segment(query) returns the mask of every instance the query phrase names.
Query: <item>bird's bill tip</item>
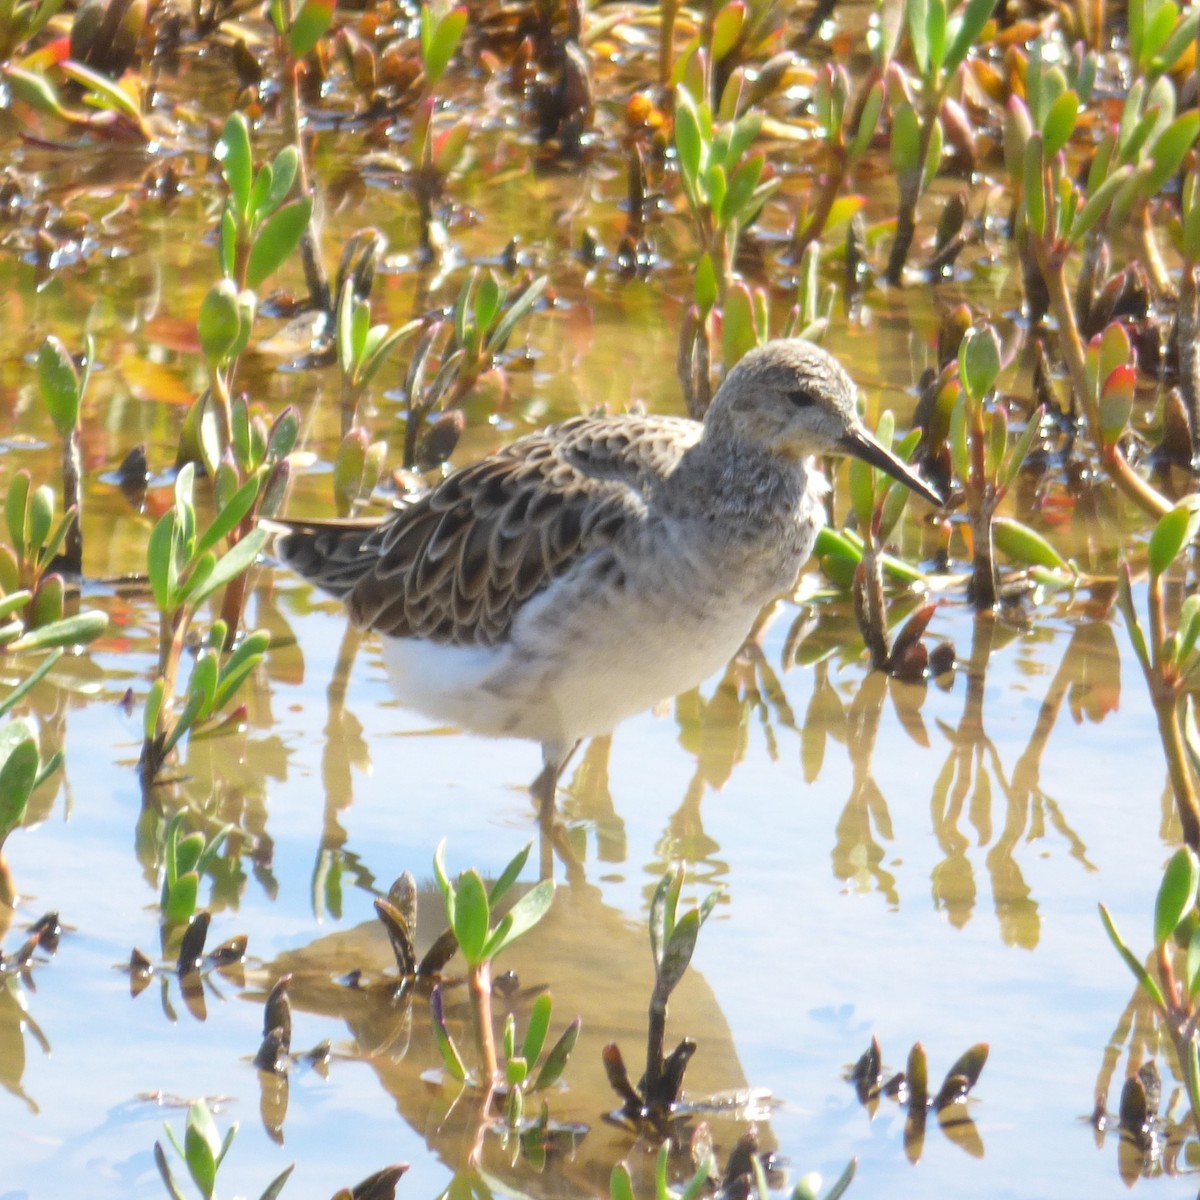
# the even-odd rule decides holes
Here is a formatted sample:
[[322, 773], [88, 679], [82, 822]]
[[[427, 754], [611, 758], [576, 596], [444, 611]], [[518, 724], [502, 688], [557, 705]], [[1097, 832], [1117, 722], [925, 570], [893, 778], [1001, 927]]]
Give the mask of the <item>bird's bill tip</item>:
[[841, 442], [843, 451], [884, 472], [904, 485], [936, 507], [941, 507], [944, 502], [940, 494], [907, 464], [876, 440], [864, 429], [853, 429], [843, 437]]

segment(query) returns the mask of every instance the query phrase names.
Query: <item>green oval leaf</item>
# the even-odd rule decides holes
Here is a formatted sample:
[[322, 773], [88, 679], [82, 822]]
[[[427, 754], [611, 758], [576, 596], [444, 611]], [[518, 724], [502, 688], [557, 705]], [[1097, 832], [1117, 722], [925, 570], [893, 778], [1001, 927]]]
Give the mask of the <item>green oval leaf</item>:
[[1027, 526], [1013, 519], [997, 517], [993, 522], [993, 535], [996, 548], [1009, 559], [1026, 565], [1061, 570], [1070, 570], [1069, 564], [1045, 538]]
[[475, 966], [484, 960], [484, 948], [489, 934], [490, 912], [486, 889], [477, 871], [470, 869], [460, 874], [455, 889], [455, 911], [453, 929], [460, 948], [468, 963]]
[[1170, 567], [1184, 547], [1192, 541], [1200, 524], [1200, 496], [1189, 496], [1182, 500], [1159, 520], [1152, 533], [1149, 544], [1149, 563], [1152, 574], [1158, 577]]
[[1171, 859], [1165, 871], [1156, 899], [1154, 925], [1154, 936], [1156, 948], [1161, 948], [1171, 939], [1180, 923], [1195, 908], [1200, 877], [1200, 864], [1193, 849], [1185, 846], [1179, 849]]
[[307, 196], [287, 204], [269, 217], [258, 234], [251, 249], [247, 270], [247, 284], [252, 289], [257, 288], [288, 259], [298, 245], [311, 217], [313, 201]]

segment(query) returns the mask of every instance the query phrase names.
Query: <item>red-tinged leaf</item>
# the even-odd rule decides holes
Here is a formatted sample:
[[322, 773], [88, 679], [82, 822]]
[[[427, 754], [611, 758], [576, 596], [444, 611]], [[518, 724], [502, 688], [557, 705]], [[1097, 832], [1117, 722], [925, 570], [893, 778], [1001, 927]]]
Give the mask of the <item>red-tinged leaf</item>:
[[893, 661], [899, 661], [911, 647], [915, 646], [923, 636], [938, 606], [936, 602], [922, 606], [911, 616], [899, 632], [893, 645], [892, 656]]
[[1136, 368], [1127, 363], [1117, 367], [1109, 373], [1100, 390], [1099, 405], [1099, 422], [1102, 439], [1106, 445], [1114, 444], [1124, 432], [1131, 413], [1137, 378]]
[[432, 157], [435, 167], [441, 175], [449, 175], [459, 163], [465, 150], [472, 128], [471, 118], [463, 118], [450, 128], [437, 136], [434, 140]]

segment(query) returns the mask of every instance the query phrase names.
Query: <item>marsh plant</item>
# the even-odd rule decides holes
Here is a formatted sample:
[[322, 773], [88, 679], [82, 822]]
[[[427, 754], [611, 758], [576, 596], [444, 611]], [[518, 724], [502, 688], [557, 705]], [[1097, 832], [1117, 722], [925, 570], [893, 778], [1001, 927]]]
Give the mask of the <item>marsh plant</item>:
[[664, 1053], [668, 1000], [689, 967], [701, 928], [720, 898], [720, 891], [711, 891], [697, 907], [678, 912], [686, 872], [682, 866], [662, 877], [652, 897], [648, 923], [650, 947], [656, 973], [649, 1006], [645, 1071], [636, 1089], [632, 1084], [619, 1047], [613, 1042], [604, 1048], [604, 1064], [609, 1082], [623, 1102], [622, 1113], [628, 1120], [661, 1126], [680, 1100], [684, 1073], [697, 1045], [685, 1037], [669, 1055]]
[[[434, 856], [435, 876], [445, 904], [448, 922], [468, 967], [468, 985], [478, 1061], [476, 1073], [470, 1077], [458, 1050], [446, 1028], [440, 991], [435, 988], [432, 1001], [435, 1034], [447, 1072], [461, 1083], [470, 1080], [489, 1095], [500, 1078], [492, 1007], [492, 967], [499, 954], [541, 920], [549, 910], [555, 891], [553, 880], [543, 880], [523, 895], [493, 924], [496, 907], [511, 890], [529, 858], [531, 843], [513, 858], [489, 888], [474, 868], [461, 872], [456, 881], [451, 881], [445, 869], [443, 841]], [[526, 1035], [520, 1056], [514, 1053], [508, 1060], [518, 1085], [524, 1082], [536, 1056], [532, 1051], [536, 1042], [539, 1053], [545, 1034], [540, 1022]], [[563, 1062], [575, 1040], [573, 1036], [561, 1055]]]
[[173, 503], [154, 528], [147, 550], [149, 577], [160, 619], [158, 672], [147, 697], [144, 713], [144, 741], [140, 765], [144, 781], [152, 784], [181, 738], [204, 722], [209, 721], [223, 710], [266, 651], [270, 635], [262, 631], [245, 636], [231, 654], [223, 652], [229, 629], [220, 619], [213, 624], [187, 681], [184, 708], [174, 711], [178, 676], [188, 635], [205, 601], [250, 567], [268, 537], [264, 529], [254, 529], [222, 554], [218, 544], [239, 525], [257, 499], [262, 480], [254, 475], [230, 497], [207, 528], [200, 530], [193, 498], [194, 470], [190, 462], [181, 469], [175, 483]]
[[1155, 1009], [1161, 1028], [1170, 1040], [1185, 1086], [1188, 1100], [1195, 1120], [1200, 1120], [1200, 915], [1196, 906], [1200, 887], [1200, 861], [1191, 846], [1180, 848], [1167, 864], [1156, 898], [1153, 927], [1153, 947], [1147, 968], [1123, 940], [1107, 908], [1101, 903], [1098, 910], [1108, 936]]
[[1196, 742], [1192, 696], [1200, 679], [1200, 595], [1192, 594], [1184, 601], [1173, 624], [1169, 618], [1166, 591], [1168, 573], [1200, 531], [1200, 497], [1190, 496], [1179, 503], [1157, 522], [1148, 544], [1147, 625], [1143, 626], [1133, 595], [1132, 574], [1128, 563], [1123, 564], [1118, 583], [1118, 601], [1132, 646], [1148, 686], [1170, 775], [1171, 787], [1185, 842], [1193, 850], [1200, 850], [1200, 799], [1196, 783], [1200, 754]]

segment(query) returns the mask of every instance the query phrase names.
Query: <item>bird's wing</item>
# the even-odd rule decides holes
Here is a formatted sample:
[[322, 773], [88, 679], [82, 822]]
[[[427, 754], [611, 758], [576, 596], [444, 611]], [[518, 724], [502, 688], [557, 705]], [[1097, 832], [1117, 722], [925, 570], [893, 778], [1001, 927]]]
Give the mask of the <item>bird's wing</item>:
[[673, 471], [684, 451], [699, 438], [700, 425], [678, 417], [579, 417], [544, 432], [525, 436], [500, 452], [455, 472], [417, 501], [401, 507], [373, 529], [345, 525], [296, 524], [276, 543], [281, 559], [331, 593], [344, 597], [354, 623], [396, 637], [418, 637], [456, 645], [488, 645], [504, 639], [521, 604], [569, 569], [583, 555], [618, 538], [629, 523], [643, 519], [647, 499], [657, 483]]

